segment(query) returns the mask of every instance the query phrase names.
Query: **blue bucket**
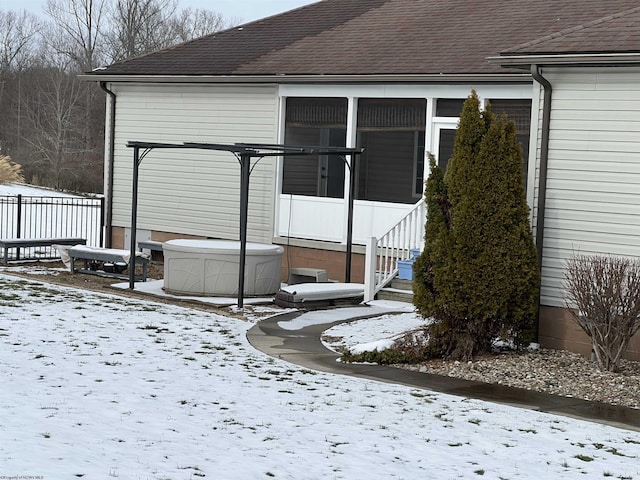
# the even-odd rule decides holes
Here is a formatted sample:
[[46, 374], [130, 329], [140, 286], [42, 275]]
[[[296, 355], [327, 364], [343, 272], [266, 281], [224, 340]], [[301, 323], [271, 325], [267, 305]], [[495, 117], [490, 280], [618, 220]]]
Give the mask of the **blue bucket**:
[[398, 267], [399, 271], [398, 274], [398, 278], [402, 280], [413, 280], [413, 260], [398, 260]]

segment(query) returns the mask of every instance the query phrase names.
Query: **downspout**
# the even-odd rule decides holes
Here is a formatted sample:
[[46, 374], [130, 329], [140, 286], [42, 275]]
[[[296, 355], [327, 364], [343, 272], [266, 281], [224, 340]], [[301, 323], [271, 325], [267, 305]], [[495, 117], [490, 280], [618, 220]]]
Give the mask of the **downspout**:
[[111, 248], [112, 244], [112, 230], [113, 208], [114, 163], [115, 153], [115, 129], [116, 121], [115, 117], [116, 109], [116, 97], [115, 93], [107, 88], [106, 83], [101, 81], [99, 87], [111, 97], [110, 108], [109, 145], [107, 168], [107, 185], [106, 198], [105, 221], [105, 243], [106, 248]]
[[[542, 267], [544, 235], [547, 184], [548, 162], [551, 111], [552, 90], [552, 86], [550, 82], [540, 74], [539, 65], [531, 65], [531, 71], [532, 77], [544, 88], [543, 107], [543, 111], [539, 173], [539, 181], [538, 185], [539, 189], [537, 205], [536, 228], [536, 236], [535, 240], [539, 264], [539, 271], [542, 275]], [[541, 296], [539, 296], [538, 310], [535, 328], [535, 341], [539, 342], [540, 312], [540, 304]]]

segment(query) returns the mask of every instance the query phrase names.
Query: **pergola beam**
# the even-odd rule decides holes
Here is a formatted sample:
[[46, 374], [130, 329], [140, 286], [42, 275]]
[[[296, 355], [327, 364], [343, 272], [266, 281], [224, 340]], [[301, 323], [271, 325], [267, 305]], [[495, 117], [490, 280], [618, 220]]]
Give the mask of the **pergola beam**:
[[[259, 160], [266, 157], [285, 157], [291, 155], [324, 155], [332, 154], [341, 156], [347, 167], [351, 169], [348, 204], [347, 236], [345, 276], [346, 282], [350, 282], [351, 272], [352, 239], [353, 225], [353, 207], [358, 155], [364, 152], [362, 148], [331, 147], [313, 146], [297, 146], [273, 144], [220, 144], [187, 142], [180, 144], [134, 141], [128, 141], [127, 147], [133, 148], [132, 204], [131, 221], [130, 255], [133, 260], [133, 267], [129, 267], [129, 287], [132, 291], [135, 286], [135, 266], [137, 221], [139, 168], [142, 161], [148, 153], [155, 149], [194, 149], [227, 152], [234, 154], [238, 160], [241, 168], [240, 177], [240, 224], [239, 228], [240, 248], [238, 290], [238, 307], [243, 309], [244, 299], [244, 292], [248, 214], [249, 189], [251, 170], [251, 160], [255, 157]], [[346, 160], [347, 156], [351, 156], [351, 163]]]

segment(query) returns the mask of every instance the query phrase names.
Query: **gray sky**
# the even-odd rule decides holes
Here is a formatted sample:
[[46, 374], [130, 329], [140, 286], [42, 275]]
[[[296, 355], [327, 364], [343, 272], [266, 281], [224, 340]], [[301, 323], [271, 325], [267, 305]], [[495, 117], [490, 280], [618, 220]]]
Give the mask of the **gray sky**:
[[[224, 17], [230, 19], [235, 18], [244, 23], [269, 16], [289, 10], [308, 4], [313, 3], [318, 0], [178, 0], [180, 7], [202, 8], [211, 10], [222, 13]], [[5, 11], [26, 9], [37, 14], [41, 13], [46, 0], [22, 0], [18, 2], [15, 0], [0, 0], [0, 10]]]
[[244, 23], [269, 16], [312, 3], [318, 0], [179, 0], [182, 4], [190, 6], [194, 8], [205, 8], [220, 12], [226, 17], [230, 18], [234, 17], [240, 19]]

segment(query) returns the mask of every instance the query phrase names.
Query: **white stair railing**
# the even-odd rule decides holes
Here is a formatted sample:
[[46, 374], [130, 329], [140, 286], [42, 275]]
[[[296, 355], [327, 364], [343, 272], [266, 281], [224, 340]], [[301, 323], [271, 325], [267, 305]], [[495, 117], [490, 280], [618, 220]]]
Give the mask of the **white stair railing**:
[[398, 272], [398, 261], [411, 259], [413, 249], [422, 250], [424, 239], [424, 229], [426, 218], [426, 205], [423, 198], [397, 223], [387, 232], [379, 237], [371, 237], [366, 246], [364, 301], [369, 301], [374, 299], [377, 292], [390, 282]]

